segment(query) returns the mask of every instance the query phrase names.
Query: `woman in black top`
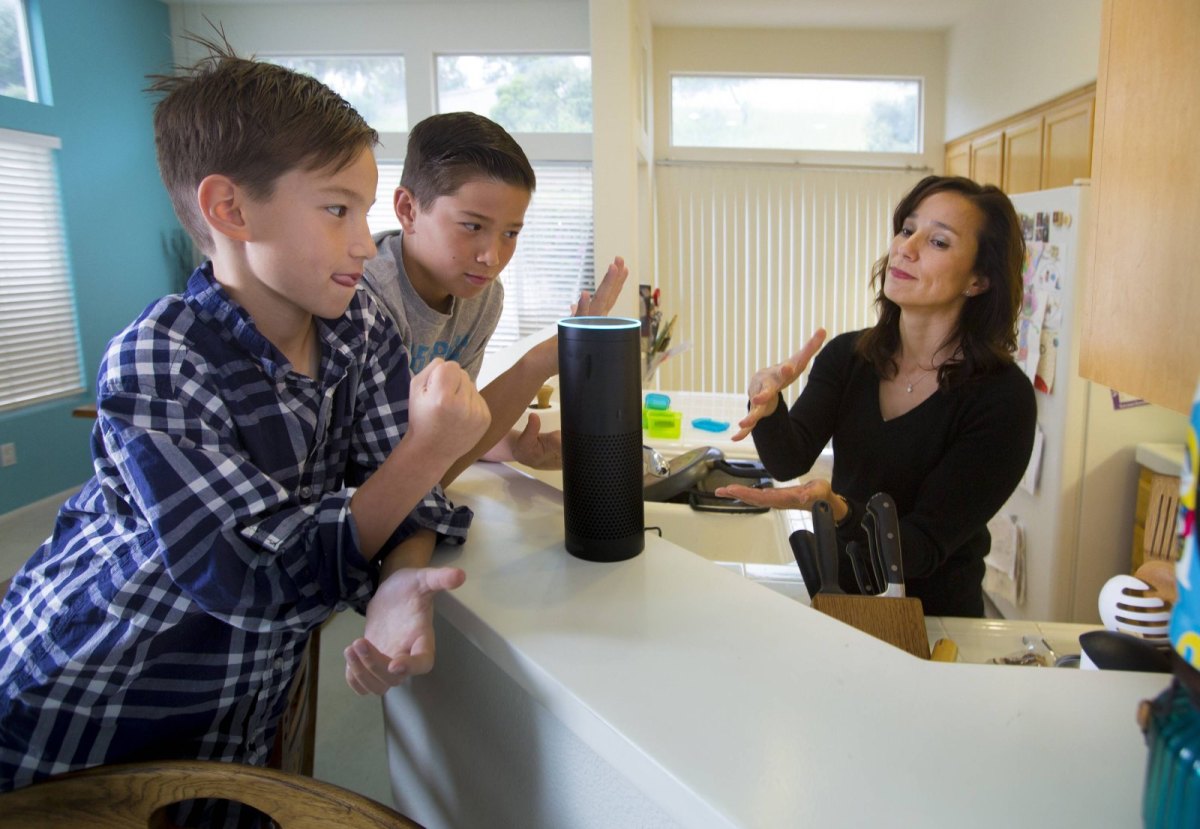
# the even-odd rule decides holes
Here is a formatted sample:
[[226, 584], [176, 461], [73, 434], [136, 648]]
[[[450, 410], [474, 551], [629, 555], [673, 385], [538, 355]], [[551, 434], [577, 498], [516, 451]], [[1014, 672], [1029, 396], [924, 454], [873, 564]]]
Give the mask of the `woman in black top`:
[[[982, 581], [990, 537], [985, 525], [1011, 495], [1028, 465], [1036, 424], [1036, 407], [1031, 383], [1014, 363], [1015, 323], [1021, 304], [1024, 243], [1015, 210], [1001, 190], [962, 178], [930, 176], [918, 183], [894, 210], [894, 242], [872, 270], [880, 321], [872, 328], [837, 336], [815, 359], [806, 385], [789, 413], [782, 405], [782, 390], [802, 373], [825, 340], [821, 329], [789, 361], [758, 371], [750, 382], [750, 408], [735, 441], [751, 433], [763, 463], [775, 479], [788, 480], [808, 471], [831, 438], [833, 442], [833, 481], [813, 480], [799, 486], [762, 490], [729, 485], [716, 493], [756, 505], [808, 510], [817, 499], [829, 502], [838, 525], [839, 547], [867, 540], [860, 524], [868, 498], [881, 491], [892, 495], [898, 509], [907, 594], [921, 598], [926, 615], [983, 616]], [[849, 567], [840, 567], [842, 588], [857, 593]]]

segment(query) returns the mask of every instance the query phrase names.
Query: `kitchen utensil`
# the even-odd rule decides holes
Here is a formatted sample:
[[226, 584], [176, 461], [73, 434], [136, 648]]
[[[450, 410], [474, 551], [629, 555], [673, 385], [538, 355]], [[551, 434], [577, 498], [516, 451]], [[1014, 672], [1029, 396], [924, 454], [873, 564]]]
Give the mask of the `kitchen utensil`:
[[1154, 643], [1166, 643], [1171, 609], [1170, 604], [1160, 596], [1156, 595], [1148, 584], [1135, 576], [1121, 574], [1110, 578], [1101, 589], [1098, 603], [1101, 619], [1108, 630], [1134, 635]]
[[885, 493], [878, 493], [868, 501], [862, 525], [866, 531], [871, 549], [871, 560], [875, 562], [880, 579], [880, 585], [888, 585], [882, 594], [887, 597], [901, 598], [905, 596], [904, 577], [897, 512], [894, 500]]
[[836, 526], [830, 505], [825, 500], [817, 500], [812, 507], [812, 515], [817, 555], [821, 577], [821, 592], [825, 594], [845, 594], [839, 583], [839, 567], [838, 558], [840, 554], [836, 534]]
[[821, 579], [819, 592], [812, 596], [811, 607], [921, 658], [929, 659], [930, 653], [922, 606], [919, 600], [914, 598], [892, 598], [880, 599], [872, 596], [846, 595], [838, 583], [838, 554], [836, 528], [831, 509], [827, 502], [820, 500], [813, 504], [812, 512], [818, 565]]
[[845, 552], [851, 564], [854, 575], [860, 591], [864, 595], [874, 595], [878, 593], [879, 589], [874, 580], [874, 569], [870, 560], [869, 551], [865, 549], [856, 541], [852, 541], [847, 544]]
[[794, 557], [797, 563], [806, 589], [811, 599], [815, 596], [821, 586], [821, 574], [818, 561], [814, 534], [806, 529], [799, 529], [790, 534], [789, 541]]
[[1081, 634], [1079, 640], [1083, 655], [1099, 669], [1170, 673], [1170, 660], [1165, 650], [1138, 636], [1110, 630], [1096, 630]]

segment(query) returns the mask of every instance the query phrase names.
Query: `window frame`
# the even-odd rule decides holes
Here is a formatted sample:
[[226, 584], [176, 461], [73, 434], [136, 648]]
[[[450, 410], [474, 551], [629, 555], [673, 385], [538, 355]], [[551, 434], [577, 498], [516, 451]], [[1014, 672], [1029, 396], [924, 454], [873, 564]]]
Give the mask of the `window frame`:
[[[678, 71], [668, 73], [666, 122], [667, 140], [667, 154], [663, 161], [722, 161], [850, 167], [927, 167], [925, 147], [926, 132], [927, 78], [916, 75], [865, 75], [843, 74], [697, 71]], [[915, 81], [918, 85], [918, 145], [916, 152], [847, 151], [679, 146], [674, 143], [674, 82], [677, 77], [761, 79], [834, 80], [877, 81]]]
[[35, 36], [35, 19], [30, 10], [28, 0], [15, 0], [22, 68], [27, 94], [24, 98], [8, 95], [0, 95], [4, 97], [36, 104], [49, 102], [47, 93], [43, 86], [42, 78], [47, 74], [42, 70], [36, 44], [41, 39]]

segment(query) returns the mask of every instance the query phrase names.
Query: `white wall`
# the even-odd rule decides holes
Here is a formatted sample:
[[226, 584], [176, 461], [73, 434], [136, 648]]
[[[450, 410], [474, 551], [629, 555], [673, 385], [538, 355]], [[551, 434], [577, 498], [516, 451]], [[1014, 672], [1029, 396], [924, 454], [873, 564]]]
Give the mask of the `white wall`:
[[714, 72], [776, 74], [820, 74], [918, 77], [925, 78], [924, 166], [940, 169], [943, 160], [945, 95], [945, 36], [938, 32], [880, 31], [858, 30], [654, 28], [653, 37], [655, 156], [661, 158], [686, 155], [685, 151], [669, 150], [669, 125], [670, 77], [673, 72]]
[[[945, 75], [946, 83], [945, 137], [949, 141], [1092, 82], [1098, 77], [1101, 0], [1006, 0], [985, 5], [978, 14], [952, 28], [947, 39]], [[1148, 4], [1147, 13], [1152, 13], [1152, 4]]]

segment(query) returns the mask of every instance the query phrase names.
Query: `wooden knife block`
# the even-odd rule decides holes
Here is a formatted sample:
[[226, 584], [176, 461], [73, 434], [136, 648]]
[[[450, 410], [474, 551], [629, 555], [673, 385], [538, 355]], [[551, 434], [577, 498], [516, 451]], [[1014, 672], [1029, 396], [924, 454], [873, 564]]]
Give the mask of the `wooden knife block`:
[[811, 600], [811, 607], [888, 643], [923, 659], [930, 659], [930, 654], [922, 604], [918, 598], [887, 598], [871, 596], [817, 593]]

